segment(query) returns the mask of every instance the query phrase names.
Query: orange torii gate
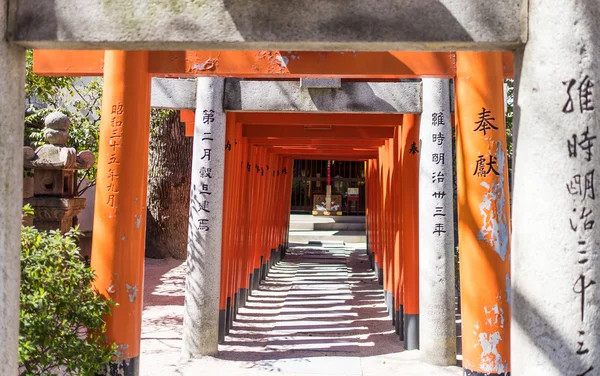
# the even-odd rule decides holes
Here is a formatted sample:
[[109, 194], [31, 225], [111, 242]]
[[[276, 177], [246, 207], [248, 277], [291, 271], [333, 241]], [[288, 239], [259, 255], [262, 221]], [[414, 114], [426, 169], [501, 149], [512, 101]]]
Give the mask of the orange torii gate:
[[[244, 297], [263, 276], [271, 260], [279, 258], [286, 241], [289, 204], [283, 205], [291, 189], [291, 169], [293, 158], [367, 160], [369, 181], [375, 184], [368, 189], [369, 242], [377, 268], [381, 268], [392, 315], [400, 333], [402, 321], [397, 314], [402, 308], [411, 321], [406, 337], [408, 348], [418, 348], [419, 293], [417, 207], [417, 172], [410, 146], [418, 143], [419, 116], [415, 115], [242, 113], [226, 114], [224, 165], [222, 257], [218, 309], [221, 314], [220, 337], [226, 334], [236, 306], [244, 304]], [[498, 69], [488, 76], [485, 69], [470, 71], [470, 77], [479, 77], [484, 82], [495, 80], [496, 84], [480, 99], [473, 92], [458, 98], [458, 111], [468, 101], [493, 109], [498, 130], [502, 130], [502, 110], [487, 102], [500, 100], [502, 93], [497, 84], [503, 76], [512, 77], [512, 53], [396, 52], [280, 52], [256, 51], [162, 51], [158, 52], [64, 51], [37, 50], [34, 54], [34, 72], [45, 75], [104, 75], [106, 88], [101, 131], [98, 185], [115, 188], [97, 194], [94, 230], [103, 235], [94, 239], [92, 264], [99, 272], [98, 288], [119, 303], [109, 320], [109, 338], [120, 345], [122, 358], [114, 363], [135, 375], [139, 351], [141, 299], [131, 299], [132, 291], [140, 290], [143, 283], [143, 237], [145, 193], [145, 180], [141, 178], [147, 158], [140, 140], [147, 138], [149, 103], [149, 77], [191, 77], [206, 76], [260, 78], [340, 77], [358, 80], [391, 80], [421, 77], [454, 78], [457, 74], [457, 61], [465, 61], [465, 69], [470, 69], [471, 56], [483, 56]], [[502, 336], [495, 344], [499, 359], [490, 359], [478, 333], [472, 336], [470, 329], [463, 331], [466, 369], [477, 374], [491, 368], [498, 373], [508, 370], [508, 331], [508, 324], [501, 328]], [[463, 320], [487, 320], [477, 293], [463, 298]], [[479, 181], [468, 180], [471, 161], [465, 161], [458, 184], [468, 191], [480, 185]], [[473, 257], [472, 262], [490, 257], [491, 250], [476, 244], [463, 257]], [[107, 152], [136, 143], [139, 152], [127, 159]], [[459, 227], [464, 234], [476, 235], [484, 219], [478, 218]], [[216, 352], [215, 342], [207, 346], [195, 342], [191, 354]], [[498, 303], [507, 315], [505, 289], [498, 285], [488, 287], [502, 297]], [[326, 137], [322, 131], [303, 128], [305, 124], [326, 125], [331, 128]], [[506, 274], [506, 263], [491, 269], [493, 273]], [[470, 109], [462, 123], [468, 128], [474, 115]], [[459, 155], [468, 148], [469, 141], [459, 142]], [[499, 327], [487, 327], [480, 330], [490, 336]], [[118, 203], [138, 202], [138, 210]], [[473, 204], [459, 195], [459, 206]], [[391, 188], [401, 183], [401, 197]], [[269, 169], [277, 183], [268, 182]], [[202, 114], [196, 113], [195, 124], [202, 120]], [[468, 136], [478, 140], [479, 134], [471, 132]], [[470, 285], [470, 291], [487, 287]], [[115, 145], [115, 136], [122, 137], [119, 145]], [[323, 143], [306, 149], [316, 140]], [[233, 249], [243, 249], [240, 256]], [[190, 119], [190, 112], [181, 115]], [[369, 145], [362, 144], [366, 136]], [[104, 228], [109, 221], [116, 223]]]
[[[271, 78], [332, 77], [370, 79], [384, 79], [426, 77], [456, 77], [456, 52], [406, 52], [402, 51], [370, 52], [249, 51], [206, 51], [149, 51], [148, 73], [154, 77], [194, 77], [208, 75], [213, 76], [251, 78]], [[83, 76], [103, 76], [105, 60], [104, 52], [96, 50], [34, 50], [34, 73], [42, 75]], [[514, 74], [513, 53], [504, 51], [502, 58], [505, 77], [512, 78]]]

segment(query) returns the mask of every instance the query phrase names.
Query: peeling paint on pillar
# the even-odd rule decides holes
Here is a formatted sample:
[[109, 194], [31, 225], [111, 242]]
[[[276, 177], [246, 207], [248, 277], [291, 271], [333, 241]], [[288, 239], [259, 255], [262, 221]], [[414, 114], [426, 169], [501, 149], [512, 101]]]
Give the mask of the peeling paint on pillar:
[[197, 71], [213, 71], [217, 69], [218, 65], [218, 58], [208, 58], [207, 60], [201, 63], [198, 63], [193, 65], [191, 70], [192, 72]]
[[[508, 253], [509, 241], [508, 219], [505, 211], [506, 197], [504, 190], [505, 185], [504, 174], [499, 174], [494, 181], [491, 186], [486, 182], [481, 182], [481, 186], [485, 188], [489, 192], [484, 193], [479, 207], [481, 215], [483, 219], [483, 224], [477, 236], [479, 240], [486, 241], [489, 245], [500, 257], [504, 262]], [[498, 141], [495, 150], [489, 154], [497, 156], [497, 167], [499, 171], [504, 171], [505, 159], [504, 150], [502, 146], [502, 142]]]
[[467, 375], [505, 375], [510, 373], [510, 215], [508, 185], [508, 167], [506, 161], [506, 138], [504, 116], [502, 65], [502, 53], [457, 52], [456, 106], [457, 124], [457, 167], [460, 273], [463, 337], [463, 366]]
[[289, 58], [286, 56], [282, 56], [280, 52], [266, 51], [260, 51], [256, 53], [256, 60], [267, 60], [268, 62], [267, 73], [272, 74], [285, 74], [290, 72], [287, 66], [289, 62]]
[[126, 288], [129, 295], [129, 301], [133, 303], [136, 299], [138, 290], [137, 286], [131, 286], [128, 284], [126, 284]]

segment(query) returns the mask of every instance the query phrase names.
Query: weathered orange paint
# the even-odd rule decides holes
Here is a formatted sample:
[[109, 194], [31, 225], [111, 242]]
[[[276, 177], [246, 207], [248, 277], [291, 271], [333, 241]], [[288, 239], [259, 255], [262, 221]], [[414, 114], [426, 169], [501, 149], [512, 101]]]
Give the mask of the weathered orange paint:
[[148, 73], [148, 53], [144, 51], [129, 52], [123, 51], [106, 51], [105, 88], [103, 94], [100, 131], [96, 195], [95, 200], [91, 267], [98, 273], [95, 285], [99, 292], [119, 303], [107, 317], [107, 340], [116, 343], [119, 353], [119, 361], [139, 356], [144, 268], [144, 251], [145, 239], [150, 103], [150, 83]]
[[401, 167], [402, 175], [401, 183], [402, 211], [402, 251], [404, 260], [404, 313], [409, 314], [419, 314], [419, 264], [418, 231], [418, 190], [419, 168], [419, 154], [410, 152], [413, 143], [419, 149], [419, 134], [418, 115], [405, 114], [402, 125], [401, 143], [402, 147]]
[[[328, 77], [373, 78], [454, 77], [456, 72], [455, 62], [457, 55], [453, 52], [407, 52], [403, 51], [369, 52], [253, 51], [222, 50], [218, 51], [150, 51], [149, 73], [156, 77], [173, 77], [218, 76], [248, 78], [271, 78]], [[94, 50], [34, 50], [34, 73], [41, 75], [80, 76], [99, 76], [103, 75], [104, 59], [102, 51]], [[512, 64], [505, 64], [505, 77], [513, 77]], [[508, 63], [513, 56], [513, 52], [503, 52], [503, 56]]]
[[[453, 77], [455, 72], [454, 54], [449, 52], [321, 52], [299, 51], [221, 51], [151, 51], [149, 69], [152, 76], [192, 77], [205, 75], [246, 78], [255, 77], [267, 78], [278, 77], [294, 78], [305, 77], [364, 77], [369, 76], [383, 78], [428, 77]], [[104, 63], [101, 51], [87, 50], [76, 51], [70, 50], [35, 50], [34, 55], [34, 72], [42, 75], [101, 76]]]
[[[507, 292], [510, 287], [510, 222], [504, 113], [502, 66], [502, 57], [501, 53], [461, 52], [458, 56], [459, 69], [456, 84], [458, 213], [463, 346], [463, 367], [474, 372], [502, 374], [510, 371], [510, 309]], [[488, 176], [477, 176], [477, 161], [481, 155], [489, 163], [490, 155], [495, 157], [497, 175], [490, 170]], [[491, 123], [498, 129], [489, 128], [484, 136], [478, 125], [483, 108], [490, 112]]]

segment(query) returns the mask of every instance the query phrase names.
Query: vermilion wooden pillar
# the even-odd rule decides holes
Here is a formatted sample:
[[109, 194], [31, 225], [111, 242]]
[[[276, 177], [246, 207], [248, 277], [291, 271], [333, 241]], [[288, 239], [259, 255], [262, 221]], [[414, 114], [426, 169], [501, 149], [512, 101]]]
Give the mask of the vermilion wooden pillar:
[[249, 173], [247, 171], [247, 164], [249, 163], [250, 149], [246, 138], [241, 138], [240, 142], [242, 146], [240, 161], [238, 167], [240, 176], [242, 183], [242, 187], [240, 195], [240, 212], [238, 218], [240, 237], [240, 248], [242, 260], [241, 265], [240, 276], [241, 280], [240, 285], [240, 292], [242, 296], [241, 306], [245, 306], [247, 299], [249, 295], [251, 286], [250, 281], [250, 270], [251, 266], [250, 253], [248, 248], [250, 239], [249, 226], [249, 212], [251, 205], [248, 196], [251, 189]]
[[[230, 148], [225, 147], [225, 168], [223, 202], [223, 223], [222, 246], [220, 285], [219, 316], [219, 343], [223, 342], [226, 334], [228, 333], [232, 306], [231, 295], [233, 280], [233, 265], [232, 242], [235, 229], [233, 225], [234, 212], [233, 203], [234, 171], [233, 166], [234, 160]], [[231, 113], [226, 114], [226, 123], [225, 140], [231, 139], [235, 132], [235, 116]]]
[[[402, 203], [402, 249], [404, 261], [404, 303], [405, 349], [410, 350], [419, 349], [419, 298], [418, 215], [418, 187], [419, 145], [419, 125], [418, 116], [413, 114], [405, 114], [403, 118], [402, 131], [402, 157], [401, 161], [402, 181], [401, 191]], [[448, 161], [443, 163], [452, 163]]]
[[378, 159], [379, 172], [378, 176], [380, 184], [380, 209], [379, 213], [381, 222], [380, 231], [381, 250], [382, 258], [382, 265], [381, 265], [383, 280], [384, 298], [388, 314], [390, 305], [389, 302], [390, 297], [388, 282], [389, 271], [388, 270], [388, 245], [386, 241], [387, 228], [387, 224], [385, 206], [385, 201], [387, 197], [386, 190], [387, 186], [385, 177], [386, 171], [386, 160], [385, 156], [386, 150], [386, 144], [385, 144], [379, 148]]
[[510, 288], [510, 219], [508, 187], [508, 168], [507, 164], [502, 67], [502, 53], [457, 52], [457, 78], [456, 82], [458, 217], [462, 317], [463, 367], [474, 375], [500, 375], [509, 372], [510, 318], [509, 292]]
[[254, 246], [258, 241], [257, 232], [258, 234], [258, 222], [256, 219], [257, 214], [256, 212], [259, 204], [258, 199], [259, 190], [258, 183], [258, 178], [254, 170], [254, 167], [257, 161], [258, 151], [257, 146], [249, 145], [249, 153], [248, 160], [245, 165], [248, 181], [249, 188], [246, 197], [246, 201], [248, 205], [247, 215], [246, 216], [248, 236], [247, 248], [248, 256], [248, 272], [250, 276], [250, 288], [253, 292], [258, 286], [259, 271], [258, 267], [259, 263], [257, 260], [256, 248]]
[[392, 163], [394, 166], [394, 170], [392, 178], [392, 188], [393, 192], [392, 197], [393, 249], [393, 277], [395, 300], [394, 310], [395, 312], [395, 323], [396, 333], [400, 336], [400, 340], [404, 340], [404, 328], [403, 324], [404, 320], [403, 313], [404, 313], [403, 302], [402, 279], [401, 281], [403, 263], [402, 256], [401, 227], [402, 221], [401, 211], [402, 205], [402, 181], [401, 158], [402, 152], [401, 137], [402, 127], [396, 127], [393, 140], [394, 142], [392, 153]]
[[383, 260], [382, 255], [381, 232], [382, 225], [381, 216], [381, 184], [379, 170], [379, 162], [377, 158], [372, 161], [372, 180], [374, 184], [373, 191], [373, 215], [374, 219], [373, 228], [376, 271], [379, 284], [383, 286]]
[[283, 247], [284, 253], [287, 248], [289, 243], [289, 227], [290, 223], [291, 203], [292, 190], [293, 176], [293, 172], [294, 158], [285, 158], [285, 162], [284, 167], [281, 171], [282, 178], [286, 181], [287, 186], [286, 197], [287, 203], [284, 217], [283, 236]]
[[139, 364], [144, 264], [149, 131], [150, 111], [150, 79], [148, 73], [148, 53], [144, 51], [105, 51], [104, 84], [100, 131], [96, 195], [95, 200], [91, 266], [98, 273], [95, 285], [101, 294], [111, 298], [118, 304], [107, 318], [107, 340], [117, 344], [117, 356], [102, 373], [109, 375], [139, 375]]
[[234, 154], [234, 162], [233, 167], [235, 175], [235, 195], [234, 199], [235, 203], [234, 218], [234, 225], [235, 231], [233, 244], [236, 263], [235, 272], [235, 282], [237, 297], [235, 304], [235, 313], [237, 314], [239, 308], [245, 304], [245, 300], [247, 296], [247, 279], [244, 275], [243, 269], [243, 258], [244, 258], [242, 241], [243, 227], [240, 220], [245, 203], [242, 199], [245, 188], [245, 180], [242, 171], [242, 165], [244, 149], [242, 141], [242, 125], [236, 122], [234, 138], [227, 141], [226, 146], [230, 145]]

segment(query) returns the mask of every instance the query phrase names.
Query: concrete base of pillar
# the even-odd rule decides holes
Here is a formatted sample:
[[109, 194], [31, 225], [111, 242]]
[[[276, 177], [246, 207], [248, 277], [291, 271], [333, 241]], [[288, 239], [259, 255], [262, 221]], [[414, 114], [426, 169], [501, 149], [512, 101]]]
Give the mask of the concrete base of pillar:
[[231, 297], [227, 297], [226, 300], [226, 316], [225, 329], [225, 333], [226, 335], [229, 334], [231, 322], [230, 317], [231, 319], [232, 313], [232, 308], [231, 301]]
[[392, 292], [386, 291], [384, 293], [384, 298], [386, 306], [387, 313], [389, 318], [393, 320], [393, 297], [391, 293]]
[[267, 273], [271, 270], [272, 266], [274, 266], [276, 262], [276, 258], [275, 260], [276, 254], [276, 249], [271, 249], [271, 256], [268, 262], [269, 262], [269, 267]]
[[248, 296], [251, 296], [253, 291], [254, 291], [254, 273], [251, 273], [249, 276], [249, 285], [248, 283], [249, 288], [248, 292]]
[[379, 285], [383, 285], [384, 282], [383, 269], [382, 270], [376, 262], [376, 271]]
[[260, 281], [264, 280], [265, 276], [265, 263], [264, 258], [262, 255], [260, 258], [259, 275], [259, 279]]
[[104, 370], [98, 373], [99, 376], [139, 376], [139, 357], [129, 358], [131, 359], [114, 360], [108, 363], [108, 364]]
[[405, 331], [404, 342], [404, 346], [406, 350], [415, 350], [419, 349], [419, 314], [404, 314], [404, 327]]
[[394, 313], [395, 317], [395, 333], [400, 336], [402, 333], [403, 335], [403, 324], [402, 322], [403, 318], [401, 313], [401, 309], [397, 310], [396, 309]]
[[262, 264], [261, 269], [261, 281], [267, 280], [266, 279], [268, 272], [268, 262], [266, 262]]
[[219, 344], [223, 344], [224, 342], [226, 330], [227, 316], [226, 308], [222, 310], [219, 310], [219, 317], [218, 338], [218, 342]]
[[392, 294], [391, 299], [391, 305], [389, 311], [391, 316], [392, 322], [392, 326], [396, 327], [396, 311], [394, 310], [395, 304], [395, 299]]
[[258, 290], [260, 283], [260, 277], [261, 269], [259, 268], [255, 268], [253, 274], [253, 290]]
[[274, 255], [273, 249], [271, 249], [268, 257], [265, 263], [266, 265], [265, 278], [268, 274], [271, 268], [273, 260], [273, 253]]
[[226, 334], [229, 334], [231, 329], [232, 328], [234, 319], [236, 314], [237, 304], [236, 302], [237, 298], [237, 293], [235, 293], [233, 298], [228, 298], [228, 303], [229, 313], [227, 317], [228, 321], [226, 329]]
[[234, 310], [233, 319], [235, 320], [237, 317], [239, 311], [240, 305], [240, 301], [239, 288], [238, 290], [234, 295]]
[[248, 296], [248, 289], [244, 288], [242, 288], [238, 290], [239, 298], [239, 303], [238, 308], [242, 308], [246, 306], [246, 304]]
[[463, 375], [466, 376], [510, 376], [510, 372], [500, 373], [483, 373], [474, 371], [466, 370], [468, 369], [463, 369]]
[[285, 249], [286, 249], [285, 245], [280, 245], [279, 256], [278, 261], [281, 261], [283, 258], [285, 254]]

